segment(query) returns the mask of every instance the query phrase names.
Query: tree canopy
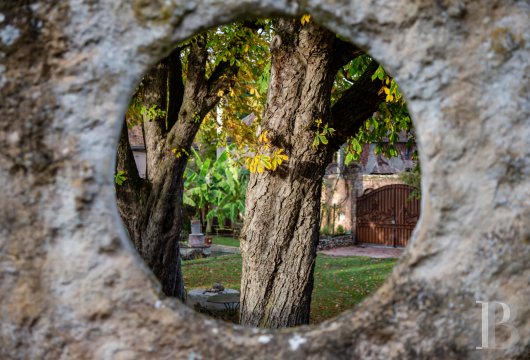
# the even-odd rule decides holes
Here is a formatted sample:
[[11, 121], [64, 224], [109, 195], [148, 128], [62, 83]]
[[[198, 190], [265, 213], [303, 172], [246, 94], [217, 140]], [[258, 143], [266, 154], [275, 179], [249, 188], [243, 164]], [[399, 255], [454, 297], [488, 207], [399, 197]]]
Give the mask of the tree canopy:
[[[269, 47], [275, 36], [275, 20], [260, 20], [253, 25], [257, 29], [256, 36], [248, 37], [248, 42], [239, 44], [234, 53], [227, 45], [235, 37], [241, 39], [241, 25], [231, 25], [217, 28], [211, 44], [213, 52], [218, 51], [214, 62], [225, 61], [244, 65], [240, 70], [230, 90], [223, 97], [216, 110], [207, 115], [198, 134], [199, 142], [214, 143], [224, 147], [228, 142], [233, 143], [245, 159], [244, 163], [251, 172], [269, 170], [276, 170], [277, 166], [288, 158], [281, 148], [271, 148], [266, 131], [258, 131], [265, 105], [270, 75], [271, 55]], [[366, 118], [364, 123], [353, 136], [338, 136], [336, 141], [346, 143], [346, 164], [359, 159], [362, 152], [363, 144], [376, 143], [375, 154], [384, 154], [387, 158], [398, 156], [396, 144], [406, 138], [408, 146], [412, 147], [416, 143], [412, 123], [405, 101], [397, 83], [370, 55], [342, 40], [337, 35], [337, 41], [345, 52], [340, 56], [351, 59], [338, 68], [336, 72], [330, 99], [331, 106], [338, 105], [335, 112], [337, 116], [343, 111], [351, 111], [352, 105], [348, 97], [350, 87], [364, 76], [369, 75], [372, 82], [379, 79], [381, 85], [377, 92], [385, 96], [375, 112]], [[326, 144], [336, 133], [339, 127], [316, 118], [314, 123], [315, 131], [315, 145]], [[312, 21], [308, 14], [299, 19], [301, 26], [307, 26]], [[247, 124], [242, 120], [252, 113], [253, 121]], [[235, 54], [244, 55], [246, 61], [240, 61], [235, 58]], [[345, 95], [342, 104], [340, 99]]]

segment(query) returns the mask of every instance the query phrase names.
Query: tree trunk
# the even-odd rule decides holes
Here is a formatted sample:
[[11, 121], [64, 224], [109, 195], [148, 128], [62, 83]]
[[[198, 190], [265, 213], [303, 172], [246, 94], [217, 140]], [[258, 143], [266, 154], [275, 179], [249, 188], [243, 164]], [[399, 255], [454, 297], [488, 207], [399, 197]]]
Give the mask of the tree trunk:
[[137, 249], [140, 246], [141, 238], [140, 230], [143, 219], [143, 205], [146, 201], [147, 189], [147, 182], [139, 176], [133, 153], [130, 146], [126, 121], [124, 121], [118, 147], [117, 160], [116, 167], [118, 171], [124, 171], [126, 179], [122, 185], [115, 185], [118, 209], [121, 217], [129, 234], [129, 237]]
[[206, 228], [204, 232], [206, 234], [211, 234], [212, 232], [212, 219], [207, 219], [206, 224]]
[[[336, 71], [352, 59], [362, 54], [359, 49], [336, 38], [334, 34], [311, 23], [302, 27], [292, 20], [280, 20], [276, 28], [277, 35], [271, 44], [272, 56], [271, 78], [262, 128], [268, 131], [273, 145], [285, 149], [289, 157], [287, 168], [282, 167], [277, 171], [251, 175], [247, 193], [245, 222], [242, 232], [241, 246], [243, 259], [243, 270], [241, 286], [241, 324], [264, 327], [284, 327], [308, 324], [317, 244], [319, 239], [320, 205], [323, 175], [334, 151], [359, 129], [363, 122], [376, 110], [382, 99], [378, 92], [382, 84], [377, 80], [372, 82], [371, 75], [378, 65], [374, 62], [354, 85], [346, 91], [334, 107], [330, 110], [330, 96]], [[330, 138], [328, 144], [313, 145], [314, 136], [327, 124], [337, 132]], [[320, 129], [316, 121], [321, 120]]]
[[192, 41], [188, 61], [187, 81], [184, 87], [182, 79], [182, 68], [178, 49], [164, 59], [145, 75], [139, 93], [143, 106], [149, 110], [144, 116], [143, 125], [147, 162], [147, 180], [139, 178], [129, 144], [125, 126], [121, 136], [118, 152], [117, 169], [127, 171], [128, 180], [122, 186], [118, 186], [117, 193], [119, 209], [132, 241], [143, 259], [160, 281], [164, 294], [184, 299], [184, 285], [180, 266], [179, 241], [183, 218], [183, 177], [192, 143], [203, 119], [219, 100], [218, 92], [227, 88], [233, 80], [228, 75], [236, 73], [238, 67], [231, 67], [222, 62], [209, 79], [205, 78], [207, 54], [205, 36], [199, 36]]
[[[117, 168], [126, 170], [127, 179], [122, 186], [117, 186], [118, 206], [132, 241], [141, 256], [159, 280], [166, 295], [184, 299], [184, 286], [181, 273], [178, 241], [182, 227], [182, 178], [187, 162], [187, 157], [176, 158], [167, 142], [168, 128], [168, 119], [163, 112], [159, 112], [153, 117], [144, 116], [143, 127], [147, 161], [147, 180], [139, 178], [127, 137], [125, 126], [119, 143]], [[154, 109], [154, 105], [160, 111], [168, 111], [168, 69], [172, 64], [167, 63], [170, 56], [149, 71], [143, 79], [140, 97], [145, 109]], [[171, 94], [169, 98], [182, 98], [182, 93]]]
[[[148, 265], [153, 271], [162, 284], [163, 290], [166, 295], [182, 298], [184, 286], [180, 269], [179, 244], [178, 243], [183, 224], [183, 177], [187, 164], [190, 149], [201, 122], [194, 119], [202, 104], [200, 100], [194, 97], [188, 99], [186, 95], [177, 121], [174, 127], [163, 140], [158, 140], [158, 150], [161, 155], [147, 164], [151, 168], [150, 183], [150, 194], [145, 205], [144, 210], [141, 239], [141, 245], [137, 248]], [[146, 136], [146, 143], [155, 142], [157, 137], [153, 140]]]
[[321, 179], [330, 157], [326, 148], [312, 147], [318, 118], [325, 124], [330, 120], [330, 93], [334, 77], [331, 54], [334, 34], [311, 23], [299, 30], [294, 20], [279, 20], [276, 37], [273, 41], [271, 76], [266, 109], [262, 125], [263, 130], [267, 130], [274, 145], [284, 148], [289, 156], [288, 167], [276, 171], [252, 174], [248, 186], [245, 221], [242, 233], [241, 246], [243, 259], [241, 323], [245, 325], [265, 327], [285, 327], [308, 323], [319, 228], [319, 216], [321, 189]]

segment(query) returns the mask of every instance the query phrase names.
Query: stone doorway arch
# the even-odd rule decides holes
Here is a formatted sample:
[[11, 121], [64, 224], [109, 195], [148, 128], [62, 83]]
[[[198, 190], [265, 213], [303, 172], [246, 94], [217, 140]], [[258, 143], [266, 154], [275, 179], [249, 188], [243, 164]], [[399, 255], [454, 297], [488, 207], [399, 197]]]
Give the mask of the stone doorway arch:
[[[21, 2], [0, 4], [0, 180], [0, 289], [1, 295], [0, 358], [205, 358], [480, 358], [491, 354], [507, 358], [522, 358], [530, 352], [530, 155], [530, 110], [528, 81], [530, 50], [530, 8], [525, 1], [405, 1], [312, 0], [148, 1], [69, 1], [58, 5], [42, 0], [29, 5]], [[398, 80], [405, 93], [417, 127], [424, 177], [421, 221], [405, 254], [383, 287], [357, 308], [319, 326], [276, 331], [248, 329], [208, 320], [170, 299], [162, 299], [155, 280], [131, 247], [117, 213], [111, 176], [122, 114], [135, 84], [146, 69], [178, 43], [197, 32], [220, 23], [247, 16], [299, 15], [308, 12], [315, 20], [367, 50]], [[503, 335], [498, 328], [497, 345], [503, 349], [484, 349], [481, 311], [485, 304], [475, 302], [503, 302], [513, 310]]]

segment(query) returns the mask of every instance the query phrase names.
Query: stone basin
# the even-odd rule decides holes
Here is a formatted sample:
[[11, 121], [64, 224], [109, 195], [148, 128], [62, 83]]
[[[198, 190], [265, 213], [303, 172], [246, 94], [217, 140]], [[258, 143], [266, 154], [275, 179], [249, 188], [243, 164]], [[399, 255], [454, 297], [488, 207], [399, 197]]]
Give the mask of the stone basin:
[[227, 311], [224, 305], [220, 303], [209, 303], [208, 300], [210, 297], [221, 294], [239, 294], [240, 292], [234, 289], [226, 289], [220, 292], [204, 292], [208, 289], [201, 288], [189, 290], [187, 296], [186, 303], [189, 307], [194, 308], [197, 304], [204, 308], [209, 310], [220, 311]]

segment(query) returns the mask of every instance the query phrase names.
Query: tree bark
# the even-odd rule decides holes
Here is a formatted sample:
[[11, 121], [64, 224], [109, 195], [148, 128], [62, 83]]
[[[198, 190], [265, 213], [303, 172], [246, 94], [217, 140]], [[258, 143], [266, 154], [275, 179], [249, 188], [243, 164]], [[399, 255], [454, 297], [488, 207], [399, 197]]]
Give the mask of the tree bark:
[[137, 248], [140, 244], [141, 239], [140, 230], [143, 217], [143, 205], [146, 201], [147, 187], [147, 183], [144, 179], [140, 178], [129, 142], [127, 124], [124, 120], [119, 142], [116, 167], [118, 171], [124, 171], [126, 178], [122, 185], [115, 186], [118, 209], [121, 217], [129, 234], [130, 239]]
[[[170, 68], [175, 65], [169, 61], [178, 57], [178, 50], [150, 70], [143, 79], [139, 96], [145, 108], [149, 109], [155, 106], [161, 111], [154, 117], [144, 116], [143, 127], [147, 161], [146, 180], [139, 178], [128, 140], [125, 124], [119, 143], [117, 169], [126, 171], [127, 179], [122, 186], [117, 186], [118, 207], [131, 239], [140, 255], [159, 280], [164, 294], [184, 299], [184, 286], [181, 273], [178, 241], [182, 226], [182, 176], [186, 166], [186, 159], [182, 157], [178, 159], [173, 154], [167, 141], [169, 119], [163, 112], [170, 113], [167, 98], [168, 88], [178, 89], [178, 78], [168, 79]], [[176, 99], [183, 99], [183, 93], [175, 94]], [[177, 86], [170, 83], [177, 82]], [[183, 120], [177, 119], [175, 123]]]
[[[375, 112], [382, 98], [377, 94], [381, 83], [367, 84], [364, 76], [346, 92], [337, 104], [337, 111], [330, 109], [330, 98], [335, 74], [339, 67], [347, 63], [344, 43], [337, 41], [334, 34], [312, 23], [301, 27], [292, 20], [279, 20], [276, 28], [277, 34], [272, 43], [272, 63], [269, 90], [262, 128], [268, 131], [273, 145], [285, 149], [289, 157], [288, 165], [274, 172], [255, 173], [251, 175], [247, 193], [245, 222], [242, 232], [241, 245], [243, 264], [241, 288], [241, 323], [245, 325], [273, 328], [295, 326], [309, 323], [311, 296], [313, 288], [313, 276], [319, 233], [322, 178], [334, 151], [350, 136], [354, 134], [365, 119]], [[337, 140], [331, 137], [328, 145], [312, 146], [317, 128], [317, 119], [334, 128], [345, 127], [338, 132]], [[349, 47], [349, 60], [361, 54], [358, 48]], [[355, 112], [358, 104], [363, 111]]]
[[319, 118], [324, 123], [329, 122], [331, 114], [329, 98], [334, 76], [331, 57], [334, 34], [313, 24], [301, 28], [292, 20], [283, 19], [278, 21], [276, 37], [273, 41], [271, 75], [268, 97], [262, 126], [263, 130], [267, 130], [273, 144], [285, 149], [289, 157], [288, 166], [277, 171], [252, 174], [248, 186], [245, 221], [242, 232], [241, 247], [243, 257], [241, 324], [264, 327], [284, 327], [308, 323], [318, 234], [321, 185], [320, 180], [329, 161], [329, 153], [326, 149], [312, 147], [316, 127], [315, 122]]
[[237, 67], [221, 63], [208, 80], [205, 76], [207, 56], [206, 41], [205, 36], [198, 36], [190, 44], [187, 78], [185, 85], [182, 80], [182, 68], [179, 49], [177, 49], [148, 72], [143, 79], [139, 95], [145, 108], [152, 109], [157, 108], [156, 117], [144, 115], [143, 124], [147, 163], [147, 176], [145, 180], [139, 178], [128, 140], [125, 125], [120, 141], [118, 152], [117, 170], [126, 171], [128, 179], [122, 186], [117, 186], [118, 207], [133, 243], [143, 259], [160, 281], [164, 294], [184, 299], [184, 285], [181, 272], [179, 250], [179, 239], [183, 223], [183, 177], [192, 143], [203, 119], [219, 100], [218, 92], [230, 86], [233, 79], [232, 75], [238, 71]]

